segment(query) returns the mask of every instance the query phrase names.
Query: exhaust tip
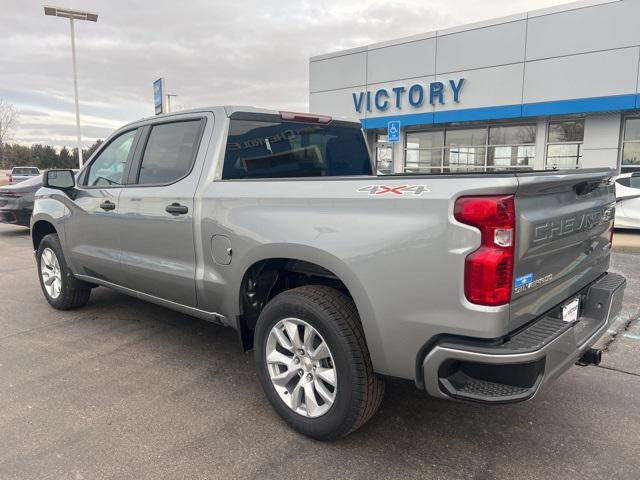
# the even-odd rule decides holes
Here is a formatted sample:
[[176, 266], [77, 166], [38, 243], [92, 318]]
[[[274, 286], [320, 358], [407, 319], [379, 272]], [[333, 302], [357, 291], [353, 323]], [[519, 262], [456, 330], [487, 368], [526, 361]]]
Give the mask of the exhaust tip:
[[580, 358], [577, 363], [584, 366], [588, 365], [592, 365], [596, 366], [601, 363], [602, 355], [602, 350], [592, 348], [588, 348], [583, 354]]

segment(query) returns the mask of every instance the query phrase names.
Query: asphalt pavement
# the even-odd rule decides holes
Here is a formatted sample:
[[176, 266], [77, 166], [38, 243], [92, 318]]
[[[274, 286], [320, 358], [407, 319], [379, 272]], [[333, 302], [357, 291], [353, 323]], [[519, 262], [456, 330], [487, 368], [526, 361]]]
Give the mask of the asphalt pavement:
[[479, 479], [640, 479], [640, 324], [640, 256], [627, 250], [613, 253], [612, 270], [625, 274], [629, 280], [623, 314], [601, 342], [607, 348], [602, 367], [573, 367], [547, 390], [526, 403], [506, 406], [486, 406], [443, 401], [428, 397], [408, 382], [389, 382], [381, 410], [368, 424], [345, 439], [332, 443], [320, 443], [296, 434], [283, 423], [267, 403], [254, 372], [252, 354], [240, 351], [235, 331], [191, 318], [99, 287], [85, 308], [64, 313], [50, 309], [39, 289], [28, 230], [0, 224], [0, 479], [228, 479], [376, 479], [380, 478]]

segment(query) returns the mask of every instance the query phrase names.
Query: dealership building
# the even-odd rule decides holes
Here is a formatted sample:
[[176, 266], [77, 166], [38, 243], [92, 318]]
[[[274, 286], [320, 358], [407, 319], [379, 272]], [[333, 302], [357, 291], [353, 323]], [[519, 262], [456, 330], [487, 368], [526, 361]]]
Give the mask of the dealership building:
[[317, 56], [310, 59], [310, 112], [359, 119], [367, 133], [367, 137], [381, 173], [435, 173], [455, 171], [493, 171], [507, 168], [530, 169], [583, 168], [605, 166], [624, 170], [640, 169], [640, 0], [599, 1], [579, 2]]

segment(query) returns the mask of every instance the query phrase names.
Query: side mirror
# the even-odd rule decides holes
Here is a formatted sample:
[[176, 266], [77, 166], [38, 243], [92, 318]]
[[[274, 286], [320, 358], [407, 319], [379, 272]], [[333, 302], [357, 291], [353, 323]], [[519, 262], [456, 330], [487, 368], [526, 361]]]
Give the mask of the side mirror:
[[44, 174], [43, 185], [50, 188], [62, 190], [69, 190], [75, 188], [75, 179], [74, 172], [69, 169], [49, 170]]

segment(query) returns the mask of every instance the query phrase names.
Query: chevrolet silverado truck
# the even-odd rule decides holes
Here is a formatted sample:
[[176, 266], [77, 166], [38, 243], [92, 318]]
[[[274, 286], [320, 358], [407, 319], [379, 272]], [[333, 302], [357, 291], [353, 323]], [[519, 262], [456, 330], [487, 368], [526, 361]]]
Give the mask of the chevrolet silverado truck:
[[111, 135], [75, 178], [71, 170], [48, 170], [35, 201], [31, 229], [40, 283], [46, 300], [57, 310], [85, 306], [94, 287], [102, 286], [200, 318], [236, 329], [243, 349], [253, 349], [258, 377], [270, 404], [293, 429], [317, 439], [332, 440], [354, 431], [374, 414], [382, 401], [385, 377], [407, 379], [434, 397], [492, 404], [526, 401], [575, 363], [598, 364], [601, 352], [592, 347], [620, 309], [626, 280], [618, 274], [608, 273], [615, 201], [612, 170], [472, 172], [453, 168], [440, 174], [376, 176], [360, 124], [329, 117], [237, 107], [216, 107], [158, 116], [131, 123]]

